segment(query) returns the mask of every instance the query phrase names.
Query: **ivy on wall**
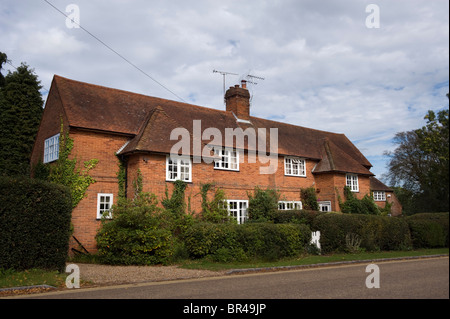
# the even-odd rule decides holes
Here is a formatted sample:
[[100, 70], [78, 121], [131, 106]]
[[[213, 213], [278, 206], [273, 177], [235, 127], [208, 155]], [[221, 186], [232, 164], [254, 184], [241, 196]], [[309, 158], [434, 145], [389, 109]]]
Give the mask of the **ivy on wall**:
[[59, 147], [59, 158], [54, 164], [50, 165], [48, 177], [47, 176], [48, 181], [64, 185], [70, 188], [72, 199], [72, 205], [74, 209], [78, 204], [86, 195], [87, 188], [92, 184], [96, 182], [94, 178], [89, 175], [89, 171], [93, 169], [98, 163], [98, 159], [92, 159], [83, 163], [82, 167], [77, 164], [79, 160], [75, 157], [73, 159], [69, 159], [69, 155], [70, 155], [74, 145], [74, 141], [69, 136], [68, 132], [64, 133], [63, 124], [61, 124]]

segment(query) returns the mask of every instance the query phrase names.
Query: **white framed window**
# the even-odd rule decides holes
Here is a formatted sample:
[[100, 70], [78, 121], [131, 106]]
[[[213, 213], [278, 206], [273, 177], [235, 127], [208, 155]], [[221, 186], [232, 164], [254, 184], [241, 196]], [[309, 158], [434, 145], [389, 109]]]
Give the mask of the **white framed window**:
[[374, 201], [386, 201], [386, 196], [385, 191], [373, 191], [373, 197]]
[[290, 176], [299, 176], [306, 177], [306, 166], [305, 159], [303, 159], [296, 157], [286, 157], [284, 158], [285, 170], [285, 175]]
[[172, 181], [181, 180], [187, 182], [192, 182], [192, 163], [190, 158], [185, 156], [167, 156], [166, 161], [166, 181]]
[[46, 139], [44, 143], [44, 158], [43, 163], [48, 163], [54, 161], [56, 161], [59, 157], [59, 139], [60, 135], [59, 133], [47, 139]]
[[214, 168], [217, 169], [231, 170], [238, 171], [239, 169], [239, 152], [236, 150], [225, 148], [216, 148], [218, 147], [214, 148], [214, 154], [219, 158], [214, 160]]
[[278, 204], [278, 209], [281, 210], [301, 210], [302, 208], [302, 202], [300, 201], [279, 201]]
[[233, 217], [237, 220], [238, 224], [242, 224], [246, 221], [248, 220], [248, 200], [227, 200], [228, 208], [229, 215]]
[[97, 219], [101, 219], [103, 217], [108, 218], [112, 218], [110, 211], [113, 204], [113, 194], [105, 193], [98, 193], [97, 200]]
[[323, 212], [327, 212], [331, 211], [331, 201], [319, 201], [318, 203], [319, 207], [319, 211]]
[[346, 174], [346, 186], [348, 186], [352, 192], [359, 192], [358, 177], [358, 175], [354, 174]]

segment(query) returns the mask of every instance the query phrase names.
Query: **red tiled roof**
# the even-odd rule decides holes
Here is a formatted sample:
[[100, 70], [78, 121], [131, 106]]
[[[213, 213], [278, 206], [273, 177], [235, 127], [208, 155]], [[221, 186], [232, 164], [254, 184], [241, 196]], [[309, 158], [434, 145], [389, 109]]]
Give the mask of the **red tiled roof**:
[[370, 189], [373, 191], [386, 191], [393, 192], [393, 189], [387, 186], [379, 180], [376, 178], [372, 176], [371, 178], [370, 176]]
[[[319, 160], [314, 172], [319, 173], [336, 171], [372, 175], [369, 170], [372, 165], [345, 135], [312, 129], [250, 116], [250, 123], [241, 122], [237, 121], [233, 113], [225, 111], [178, 102], [80, 82], [68, 79], [55, 75], [51, 89], [58, 89], [70, 126], [80, 128], [110, 132], [129, 135], [133, 138], [120, 153], [125, 154], [138, 151], [169, 153], [171, 148], [178, 141], [169, 139], [171, 131], [175, 128], [180, 127], [187, 129], [192, 139], [193, 133], [193, 120], [201, 120], [202, 131], [208, 128], [217, 128], [224, 138], [226, 128], [239, 129], [253, 128], [256, 133], [259, 128], [265, 128], [267, 133], [267, 141], [269, 141], [270, 128], [278, 128], [278, 153], [282, 155], [290, 155]], [[210, 140], [202, 140], [202, 149]]]

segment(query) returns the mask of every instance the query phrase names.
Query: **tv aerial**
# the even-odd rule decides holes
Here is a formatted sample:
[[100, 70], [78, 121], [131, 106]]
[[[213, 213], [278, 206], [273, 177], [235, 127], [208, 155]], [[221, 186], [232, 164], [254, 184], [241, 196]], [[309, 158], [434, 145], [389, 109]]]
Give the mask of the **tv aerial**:
[[256, 84], [255, 85], [259, 83], [255, 81], [258, 80], [265, 80], [265, 78], [249, 74], [246, 75], [247, 81], [248, 82], [252, 84]]
[[223, 94], [225, 97], [226, 84], [225, 79], [227, 75], [237, 75], [239, 74], [229, 72], [214, 70], [213, 69], [213, 73], [218, 73], [222, 75], [223, 77]]

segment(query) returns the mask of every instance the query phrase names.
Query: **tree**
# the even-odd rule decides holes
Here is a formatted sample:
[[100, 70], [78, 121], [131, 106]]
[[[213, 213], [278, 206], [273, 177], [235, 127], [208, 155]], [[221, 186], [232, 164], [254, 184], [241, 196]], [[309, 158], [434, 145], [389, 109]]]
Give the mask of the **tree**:
[[420, 212], [449, 211], [449, 109], [444, 109], [436, 113], [429, 110], [425, 117], [427, 124], [419, 129], [406, 132], [400, 132], [396, 134], [393, 142], [399, 146], [392, 152], [384, 152], [390, 159], [388, 166], [389, 170], [388, 177], [392, 185], [401, 187], [411, 194], [408, 198], [413, 202], [401, 204], [412, 208], [412, 213]]
[[[28, 175], [30, 171], [30, 158], [34, 142], [38, 129], [43, 111], [43, 100], [39, 91], [42, 87], [34, 70], [29, 68], [30, 67], [23, 63], [13, 72], [9, 72], [3, 80], [3, 85], [0, 85], [0, 175]], [[0, 52], [0, 63], [6, 62], [6, 55]]]
[[5, 53], [1, 52], [0, 53], [0, 88], [2, 88], [3, 87], [5, 83], [5, 79], [2, 73], [1, 72], [3, 64], [7, 62], [7, 55]]

